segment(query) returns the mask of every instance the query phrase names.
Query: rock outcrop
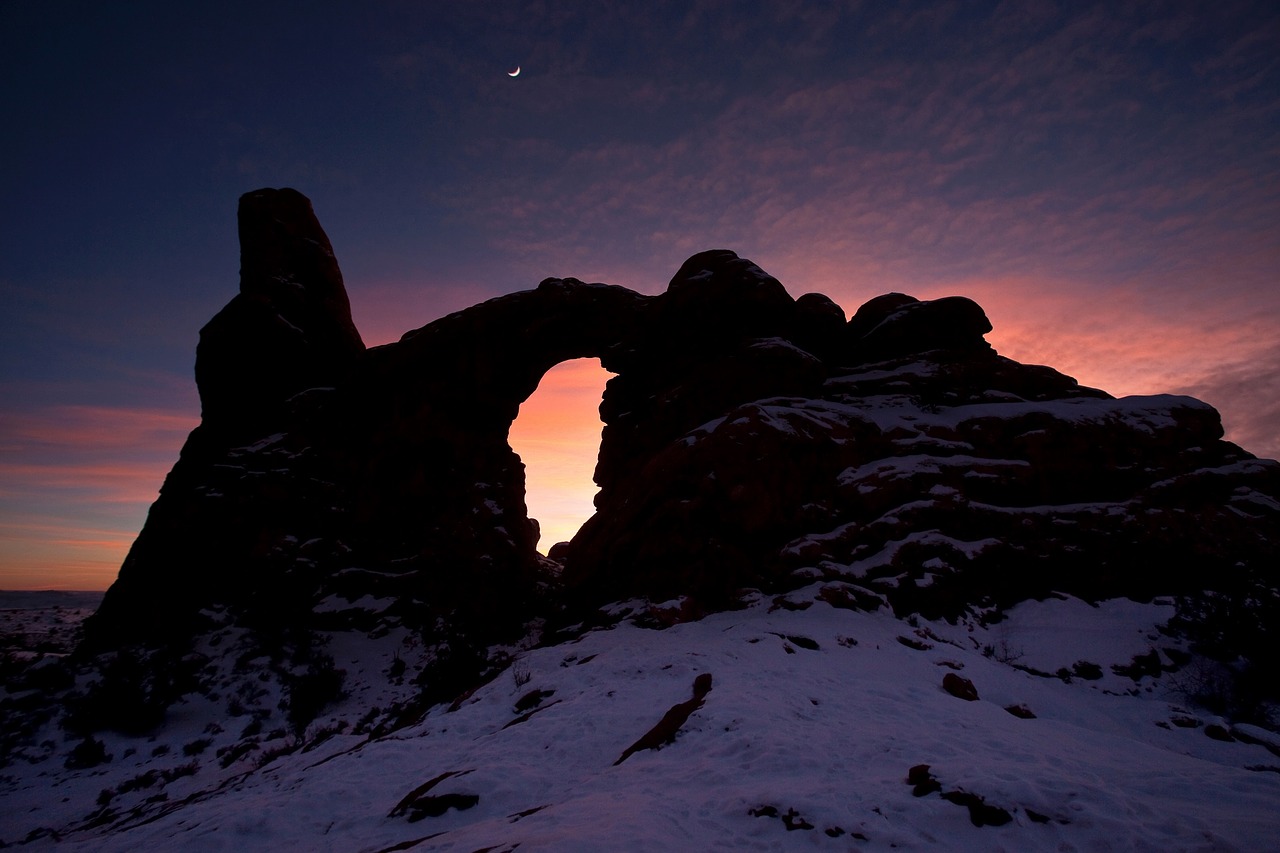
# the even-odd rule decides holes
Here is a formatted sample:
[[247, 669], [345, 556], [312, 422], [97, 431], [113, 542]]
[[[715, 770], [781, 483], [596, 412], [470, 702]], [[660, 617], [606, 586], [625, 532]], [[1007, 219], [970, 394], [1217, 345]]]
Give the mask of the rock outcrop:
[[[998, 355], [983, 339], [991, 326], [979, 305], [961, 296], [924, 302], [896, 292], [869, 301], [846, 322], [842, 309], [820, 293], [793, 299], [776, 279], [731, 251], [707, 251], [690, 258], [657, 297], [566, 277], [483, 303], [408, 333], [396, 344], [363, 349], [331, 249], [305, 198], [292, 190], [260, 190], [241, 199], [242, 292], [202, 330], [196, 367], [204, 412], [100, 611], [87, 625], [86, 649], [155, 642], [198, 629], [200, 614], [225, 609], [248, 622], [312, 618], [317, 601], [370, 596], [386, 604], [377, 618], [414, 626], [443, 625], [480, 643], [513, 636], [528, 618], [565, 605], [582, 609], [629, 597], [689, 598], [702, 610], [733, 606], [745, 587], [779, 592], [821, 580], [826, 600], [942, 615], [1061, 590], [1089, 597], [1169, 594], [1280, 565], [1280, 466], [1223, 441], [1218, 414], [1200, 401], [1172, 396], [1115, 399], [1047, 367], [1023, 365]], [[523, 466], [506, 441], [509, 426], [548, 368], [577, 357], [598, 357], [613, 374], [602, 400], [597, 513], [562, 552], [562, 572], [546, 572], [525, 507]]]
[[241, 197], [238, 216], [241, 251], [241, 292], [201, 330], [196, 361], [196, 378], [202, 402], [202, 426], [248, 434], [268, 428], [274, 419], [282, 419], [292, 396], [316, 387], [332, 387], [344, 379], [366, 348], [353, 322], [342, 276], [331, 246], [306, 197], [292, 189], [256, 191]]
[[292, 189], [261, 190], [241, 196], [238, 215], [241, 256], [241, 290], [200, 332], [195, 371], [202, 407], [202, 422], [190, 436], [98, 613], [87, 624], [86, 647], [95, 648], [136, 641], [159, 644], [195, 629], [194, 615], [208, 604], [261, 601], [264, 609], [288, 602], [293, 609], [309, 607], [283, 585], [284, 572], [265, 568], [277, 553], [298, 549], [294, 533], [323, 522], [336, 485], [330, 453], [308, 454], [302, 446], [318, 398], [348, 379], [366, 351], [352, 320], [348, 298], [332, 247], [305, 196]]

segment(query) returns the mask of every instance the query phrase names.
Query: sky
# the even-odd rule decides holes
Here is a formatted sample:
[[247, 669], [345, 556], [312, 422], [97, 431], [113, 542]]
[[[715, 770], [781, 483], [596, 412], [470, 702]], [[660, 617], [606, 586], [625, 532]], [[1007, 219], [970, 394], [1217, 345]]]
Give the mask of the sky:
[[[361, 335], [374, 346], [458, 309], [562, 275], [658, 294], [686, 256], [710, 248], [731, 248], [780, 279], [792, 294], [826, 292], [851, 314], [864, 300], [895, 289], [925, 299], [960, 293], [978, 300], [995, 326], [987, 339], [1005, 356], [1050, 365], [1112, 394], [1190, 393], [1220, 408], [1228, 438], [1260, 456], [1280, 457], [1280, 8], [1272, 2], [1052, 2], [577, 2], [119, 3], [5, 0], [0, 8], [0, 407], [0, 588], [102, 588], [110, 583], [200, 409], [192, 374], [198, 329], [238, 291], [237, 197], [253, 188], [291, 186], [308, 195], [336, 250]], [[606, 374], [594, 363], [570, 363], [549, 374], [513, 429], [513, 445], [528, 464], [531, 514], [543, 521], [543, 547], [568, 537], [590, 509], [599, 424], [592, 421]]]

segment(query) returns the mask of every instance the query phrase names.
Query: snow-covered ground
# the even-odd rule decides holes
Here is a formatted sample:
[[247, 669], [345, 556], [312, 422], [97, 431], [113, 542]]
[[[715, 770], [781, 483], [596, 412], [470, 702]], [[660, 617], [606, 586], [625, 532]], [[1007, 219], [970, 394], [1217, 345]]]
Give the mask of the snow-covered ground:
[[80, 623], [96, 609], [102, 600], [103, 592], [51, 591], [0, 591], [0, 651], [25, 657], [41, 653], [66, 653], [73, 646]]
[[[346, 732], [318, 738], [380, 689], [394, 637], [373, 651], [336, 634], [328, 650], [346, 671], [349, 698], [312, 723], [303, 746], [268, 760], [220, 765], [213, 747], [191, 754], [193, 732], [220, 743], [244, 725], [203, 699], [177, 708], [160, 732], [143, 737], [101, 736], [114, 761], [85, 770], [68, 770], [54, 758], [0, 770], [0, 840], [14, 844], [44, 826], [24, 849], [94, 850], [617, 851], [962, 849], [967, 850], [1275, 850], [1280, 842], [1280, 758], [1265, 745], [1229, 739], [1232, 726], [1189, 705], [1179, 673], [1125, 675], [1112, 670], [1140, 659], [1168, 664], [1176, 643], [1156, 630], [1173, 612], [1169, 603], [1104, 602], [1096, 607], [1072, 598], [1023, 603], [997, 624], [923, 622], [830, 607], [813, 588], [658, 631], [626, 620], [566, 643], [523, 651], [514, 666], [458, 703], [436, 706], [415, 723], [380, 736]], [[665, 717], [675, 739], [660, 749], [638, 749], [622, 757]], [[958, 699], [941, 686], [949, 674], [972, 681], [977, 700]], [[119, 806], [92, 827], [95, 799]], [[694, 682], [706, 674], [712, 685], [697, 705]], [[1237, 733], [1275, 739], [1263, 729], [1240, 726]]]

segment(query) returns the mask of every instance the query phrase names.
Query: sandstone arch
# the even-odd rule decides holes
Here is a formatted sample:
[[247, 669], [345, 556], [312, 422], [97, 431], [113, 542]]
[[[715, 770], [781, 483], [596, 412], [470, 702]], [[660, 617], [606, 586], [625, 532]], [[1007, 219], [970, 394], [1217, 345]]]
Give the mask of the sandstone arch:
[[[1022, 365], [997, 355], [982, 338], [991, 327], [980, 306], [960, 296], [925, 303], [899, 293], [872, 299], [846, 323], [843, 310], [819, 293], [793, 299], [776, 279], [727, 249], [688, 258], [659, 296], [564, 277], [474, 306], [366, 351], [354, 327], [336, 261], [306, 198], [292, 190], [259, 190], [241, 198], [242, 292], [202, 330], [196, 370], [204, 418], [183, 449], [102, 607], [86, 626], [86, 649], [156, 641], [198, 630], [200, 615], [221, 607], [249, 622], [308, 622], [321, 598], [373, 596], [387, 603], [376, 618], [414, 625], [450, 624], [480, 640], [517, 633], [528, 614], [563, 604], [684, 595], [706, 607], [727, 606], [742, 587], [781, 588], [825, 577], [839, 600], [945, 613], [985, 597], [1045, 594], [1052, 589], [1139, 594], [1173, 591], [1210, 565], [1228, 567], [1276, 552], [1275, 518], [1261, 522], [1248, 494], [1280, 495], [1280, 470], [1223, 441], [1216, 411], [1187, 397], [1113, 399], [1049, 368]], [[556, 590], [539, 567], [525, 508], [522, 467], [505, 439], [520, 406], [552, 365], [591, 356], [613, 373], [600, 404], [604, 427], [596, 470], [597, 512], [573, 539]]]
[[89, 632], [105, 644], [187, 629], [192, 611], [212, 601], [286, 610], [325, 591], [374, 590], [435, 607], [471, 606], [465, 590], [488, 589], [482, 610], [514, 613], [531, 594], [538, 562], [524, 506], [522, 468], [505, 441], [510, 424], [547, 369], [566, 360], [592, 356], [617, 375], [601, 404], [605, 427], [596, 474], [602, 507], [617, 501], [618, 485], [633, 478], [656, 448], [734, 404], [776, 393], [802, 393], [822, 378], [819, 360], [778, 335], [836, 338], [844, 313], [823, 297], [796, 304], [776, 280], [728, 250], [701, 253], [685, 263], [662, 296], [650, 297], [616, 286], [560, 278], [457, 312], [404, 335], [400, 342], [365, 350], [353, 325], [342, 280], [328, 240], [304, 196], [288, 189], [254, 191], [241, 198], [241, 293], [202, 330], [196, 368], [203, 422], [191, 436]]
[[595, 497], [598, 491], [594, 478], [603, 426], [599, 413], [606, 382], [615, 375], [604, 369], [597, 357], [563, 361], [544, 374], [535, 392], [520, 405], [518, 416], [509, 429], [507, 442], [524, 464], [526, 507], [537, 538], [537, 551], [555, 560], [590, 515], [595, 513]]

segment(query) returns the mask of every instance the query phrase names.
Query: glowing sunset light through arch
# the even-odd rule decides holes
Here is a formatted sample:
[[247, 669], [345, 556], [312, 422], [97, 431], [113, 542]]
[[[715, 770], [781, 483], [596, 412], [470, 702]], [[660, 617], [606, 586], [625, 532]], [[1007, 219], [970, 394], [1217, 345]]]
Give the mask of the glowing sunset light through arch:
[[508, 442], [525, 464], [526, 502], [530, 518], [537, 519], [542, 534], [537, 549], [544, 554], [556, 543], [569, 540], [594, 511], [594, 499], [597, 489], [592, 479], [600, 442], [602, 425], [599, 418], [599, 407], [604, 386], [611, 374], [601, 366], [598, 359], [576, 359], [559, 364], [545, 374], [536, 391], [521, 406], [519, 415], [510, 430]]

